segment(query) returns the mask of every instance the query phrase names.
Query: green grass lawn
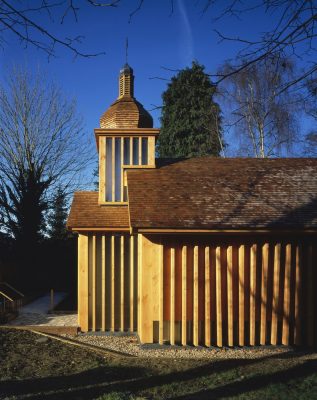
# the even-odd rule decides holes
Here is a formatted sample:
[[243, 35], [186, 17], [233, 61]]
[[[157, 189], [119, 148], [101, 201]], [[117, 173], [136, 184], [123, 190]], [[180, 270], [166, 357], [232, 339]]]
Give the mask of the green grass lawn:
[[307, 399], [317, 399], [317, 354], [293, 351], [265, 356], [255, 359], [215, 359], [201, 360], [147, 359], [128, 357], [119, 357], [112, 355], [103, 357], [88, 351], [49, 339], [46, 340], [35, 334], [29, 332], [0, 329], [0, 399], [98, 399], [102, 400], [171, 399]]

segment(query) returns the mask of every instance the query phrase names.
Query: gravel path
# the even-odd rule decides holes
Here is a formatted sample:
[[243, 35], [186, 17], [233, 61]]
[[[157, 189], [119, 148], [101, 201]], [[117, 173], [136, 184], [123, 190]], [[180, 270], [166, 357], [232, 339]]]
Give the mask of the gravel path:
[[138, 344], [137, 337], [131, 336], [105, 336], [83, 335], [74, 336], [64, 335], [64, 337], [68, 337], [81, 342], [107, 349], [116, 351], [143, 358], [161, 358], [184, 359], [204, 359], [208, 358], [227, 359], [239, 359], [243, 358], [250, 359], [258, 358], [278, 354], [282, 354], [290, 351], [290, 348], [286, 347], [270, 348], [266, 347], [262, 348], [258, 347], [254, 348], [218, 349], [213, 348], [209, 349], [201, 347], [197, 348], [193, 347], [164, 346], [162, 349], [152, 348], [144, 348]]

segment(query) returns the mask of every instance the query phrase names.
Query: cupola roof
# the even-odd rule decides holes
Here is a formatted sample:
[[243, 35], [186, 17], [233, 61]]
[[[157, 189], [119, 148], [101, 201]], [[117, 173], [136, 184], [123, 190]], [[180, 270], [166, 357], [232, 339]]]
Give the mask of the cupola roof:
[[119, 82], [119, 95], [117, 99], [103, 114], [100, 119], [100, 127], [104, 129], [108, 129], [153, 128], [153, 120], [151, 116], [138, 101], [134, 98], [134, 79], [133, 70], [127, 63], [120, 69]]

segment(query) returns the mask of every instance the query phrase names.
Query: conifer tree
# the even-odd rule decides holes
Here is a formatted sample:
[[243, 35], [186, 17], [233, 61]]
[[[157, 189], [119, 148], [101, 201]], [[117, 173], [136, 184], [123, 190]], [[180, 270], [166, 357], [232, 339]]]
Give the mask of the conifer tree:
[[204, 67], [197, 62], [193, 62], [191, 68], [186, 68], [182, 70], [175, 76], [171, 80], [166, 91], [162, 95], [163, 103], [161, 121], [161, 130], [157, 147], [160, 157], [191, 157], [207, 155], [219, 156], [223, 146], [220, 122], [221, 122], [219, 105], [213, 99], [216, 90], [208, 75], [204, 71]]
[[41, 180], [41, 174], [32, 162], [29, 169], [21, 171], [17, 177], [12, 176], [8, 183], [0, 179], [0, 226], [6, 219], [6, 225], [9, 231], [18, 243], [23, 245], [28, 249], [33, 250], [38, 242], [40, 242], [44, 228], [44, 213], [47, 208], [47, 203], [44, 199], [43, 195], [49, 184], [49, 180]]
[[62, 188], [58, 188], [55, 196], [53, 200], [53, 204], [51, 214], [50, 212], [48, 223], [49, 221], [49, 234], [51, 239], [58, 240], [65, 240], [67, 237], [66, 222], [68, 213], [67, 212], [66, 197], [65, 193]]

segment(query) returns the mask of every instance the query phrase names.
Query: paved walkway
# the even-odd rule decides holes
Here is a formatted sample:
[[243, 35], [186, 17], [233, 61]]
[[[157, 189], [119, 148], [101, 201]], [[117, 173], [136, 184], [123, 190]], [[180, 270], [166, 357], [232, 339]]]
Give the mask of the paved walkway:
[[[20, 314], [36, 313], [43, 314], [47, 314], [51, 307], [51, 300], [50, 293], [47, 294], [26, 305], [22, 307], [19, 311]], [[67, 295], [67, 293], [57, 292], [58, 293], [54, 293], [54, 305], [56, 305], [60, 303]]]
[[[47, 295], [43, 296], [32, 302], [22, 307], [19, 311], [19, 316], [15, 319], [11, 321], [5, 325], [16, 326], [33, 326], [37, 325], [42, 326], [78, 326], [77, 317], [77, 313], [71, 314], [54, 314], [48, 313], [51, 305], [50, 301], [50, 294], [48, 293]], [[56, 305], [65, 298], [66, 294], [64, 293], [54, 293], [54, 304]]]

